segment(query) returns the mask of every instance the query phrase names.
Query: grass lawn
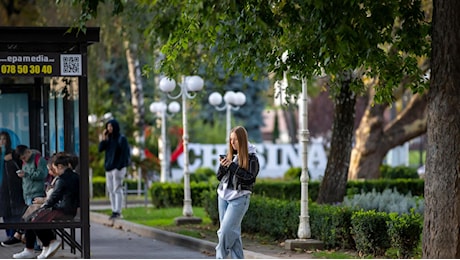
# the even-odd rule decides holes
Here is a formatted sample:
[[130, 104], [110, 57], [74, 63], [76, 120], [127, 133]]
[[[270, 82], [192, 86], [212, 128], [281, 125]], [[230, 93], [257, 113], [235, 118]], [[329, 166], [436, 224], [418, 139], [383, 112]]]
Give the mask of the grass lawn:
[[[217, 242], [217, 237], [216, 232], [218, 228], [217, 226], [213, 226], [210, 219], [206, 214], [203, 208], [197, 207], [193, 207], [193, 215], [202, 219], [202, 223], [198, 225], [185, 225], [177, 226], [173, 220], [177, 217], [181, 217], [183, 208], [165, 208], [159, 209], [151, 207], [132, 207], [128, 208], [123, 208], [123, 219], [135, 223], [181, 234], [201, 239], [205, 239], [213, 242]], [[103, 214], [110, 215], [112, 210], [101, 210], [99, 211], [95, 211]]]

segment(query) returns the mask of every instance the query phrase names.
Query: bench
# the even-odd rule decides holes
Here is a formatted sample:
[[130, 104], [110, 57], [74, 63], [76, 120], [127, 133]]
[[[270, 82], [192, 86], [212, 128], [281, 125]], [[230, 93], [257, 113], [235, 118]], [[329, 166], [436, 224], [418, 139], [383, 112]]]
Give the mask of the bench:
[[[61, 245], [62, 249], [64, 249], [66, 244], [70, 246], [70, 249], [71, 253], [76, 254], [76, 250], [78, 250], [81, 254], [82, 252], [82, 245], [76, 239], [76, 227], [69, 227], [67, 228], [61, 227], [53, 229], [55, 230], [56, 236], [61, 238], [62, 243]], [[79, 222], [80, 220], [80, 208], [77, 208], [77, 213], [74, 219], [72, 220], [55, 220], [52, 222], [67, 223], [74, 222]]]
[[75, 229], [77, 228], [56, 228], [54, 230], [57, 236], [61, 238], [62, 244], [62, 249], [66, 248], [65, 247], [65, 244], [69, 244], [71, 253], [76, 254], [76, 250], [78, 250], [81, 254], [82, 250], [82, 247], [80, 243], [76, 240], [76, 234]]

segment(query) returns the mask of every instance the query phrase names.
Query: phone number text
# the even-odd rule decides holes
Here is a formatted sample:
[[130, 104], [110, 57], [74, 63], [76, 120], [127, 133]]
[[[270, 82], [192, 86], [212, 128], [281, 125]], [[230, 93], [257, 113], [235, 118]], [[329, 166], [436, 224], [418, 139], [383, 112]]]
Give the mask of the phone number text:
[[9, 74], [13, 75], [21, 74], [36, 75], [41, 74], [50, 75], [53, 73], [53, 69], [52, 65], [18, 65], [2, 64], [0, 67], [0, 73], [3, 74]]

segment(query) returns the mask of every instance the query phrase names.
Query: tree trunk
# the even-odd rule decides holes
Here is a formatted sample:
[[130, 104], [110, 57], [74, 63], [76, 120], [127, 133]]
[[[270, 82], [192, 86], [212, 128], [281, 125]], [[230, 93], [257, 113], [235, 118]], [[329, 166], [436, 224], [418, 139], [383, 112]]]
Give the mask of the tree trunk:
[[431, 83], [428, 104], [428, 129], [427, 133], [428, 143], [425, 182], [425, 201], [424, 224], [422, 250], [422, 258], [460, 259], [460, 121], [460, 36], [459, 32], [460, 28], [460, 0], [433, 0], [434, 9], [433, 18]]
[[343, 201], [344, 195], [345, 197], [348, 172], [354, 126], [355, 111], [356, 95], [351, 91], [350, 86], [351, 78], [350, 80], [342, 82], [339, 95], [335, 99], [335, 105], [333, 130], [331, 140], [331, 144], [332, 144], [324, 177], [322, 181], [318, 196], [317, 203], [330, 203], [330, 204]]
[[[427, 105], [426, 95], [421, 95], [415, 94], [411, 99], [405, 108], [393, 121], [386, 125], [384, 121], [384, 113], [387, 107], [387, 104], [377, 104], [371, 105], [371, 101], [362, 119], [359, 127], [356, 132], [356, 143], [352, 151], [351, 155], [349, 173], [349, 179], [356, 179], [360, 178], [371, 179], [375, 179], [380, 177], [380, 166], [384, 158], [389, 150], [402, 144], [426, 132], [426, 103]], [[369, 99], [373, 99], [373, 95], [370, 95]]]
[[141, 153], [141, 158], [143, 158], [144, 150], [143, 152], [144, 144], [144, 135], [145, 115], [143, 93], [143, 87], [142, 82], [141, 71], [138, 56], [138, 51], [137, 44], [131, 42], [125, 35], [125, 39], [124, 44], [125, 48], [128, 67], [130, 83], [131, 95], [131, 102], [133, 111], [134, 119], [134, 124], [136, 127], [136, 131], [134, 131], [134, 135], [136, 142], [140, 149]]

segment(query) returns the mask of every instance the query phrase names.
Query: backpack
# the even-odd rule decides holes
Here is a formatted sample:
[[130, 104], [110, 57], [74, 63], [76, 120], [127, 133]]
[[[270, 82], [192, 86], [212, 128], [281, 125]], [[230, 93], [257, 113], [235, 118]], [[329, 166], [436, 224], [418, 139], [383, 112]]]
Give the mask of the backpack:
[[[49, 186], [51, 183], [53, 179], [53, 176], [49, 174], [46, 174], [46, 177], [44, 179], [45, 183], [45, 187]], [[35, 163], [35, 167], [38, 168], [39, 161], [42, 156], [40, 155], [42, 154], [37, 152], [35, 155], [34, 161]], [[47, 162], [49, 158], [45, 157], [43, 157]]]

